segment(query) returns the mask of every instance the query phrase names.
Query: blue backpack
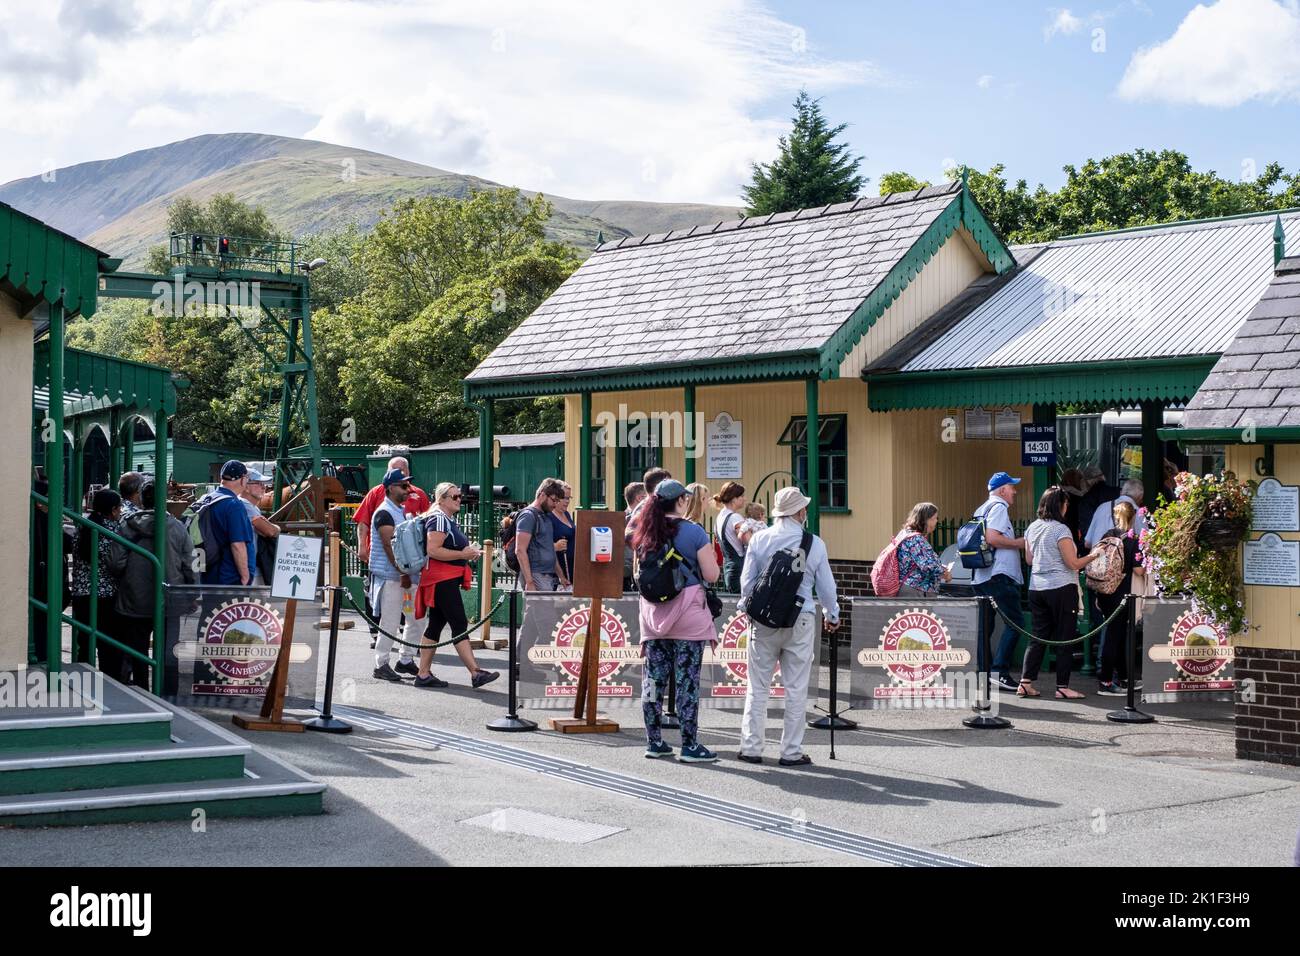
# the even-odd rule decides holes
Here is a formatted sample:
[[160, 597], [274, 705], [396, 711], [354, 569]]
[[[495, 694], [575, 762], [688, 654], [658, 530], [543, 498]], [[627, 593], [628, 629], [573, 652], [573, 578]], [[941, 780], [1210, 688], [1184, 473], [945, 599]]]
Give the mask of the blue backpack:
[[962, 525], [957, 534], [958, 553], [963, 567], [969, 569], [988, 569], [994, 564], [994, 550], [987, 540], [987, 511], [989, 506], [985, 505], [971, 520]]

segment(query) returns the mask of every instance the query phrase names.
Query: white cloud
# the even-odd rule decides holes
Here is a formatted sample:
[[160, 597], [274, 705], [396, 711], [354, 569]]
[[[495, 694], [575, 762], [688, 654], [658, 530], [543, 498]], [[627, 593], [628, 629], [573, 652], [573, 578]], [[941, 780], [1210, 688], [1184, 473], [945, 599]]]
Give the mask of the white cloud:
[[992, 86], [994, 78], [992, 75], [985, 74], [978, 77], [976, 81], [977, 87], [981, 89], [988, 89]]
[[1044, 40], [1049, 40], [1057, 34], [1068, 35], [1076, 33], [1084, 27], [1084, 20], [1072, 14], [1068, 8], [1054, 8], [1048, 11], [1054, 16], [1044, 29]]
[[841, 88], [897, 82], [867, 61], [826, 60], [796, 23], [780, 19], [755, 0], [681, 1], [634, 5], [582, 0], [555, 6], [508, 0], [472, 4], [442, 0], [401, 3], [336, 0], [136, 0], [121, 16], [77, 17], [75, 39], [58, 26], [58, 10], [32, 4], [20, 17], [0, 9], [0, 34], [12, 52], [50, 49], [49, 37], [63, 34], [81, 71], [73, 76], [31, 56], [26, 70], [0, 70], [0, 102], [21, 103], [23, 108], [0, 111], [0, 181], [38, 172], [50, 155], [61, 165], [101, 158], [205, 132], [252, 131], [324, 139], [503, 182], [583, 198], [735, 202], [751, 162], [770, 160], [800, 86], [817, 95]]
[[1233, 107], [1253, 99], [1275, 100], [1300, 97], [1300, 13], [1294, 3], [1283, 4], [1267, 0], [1221, 0], [1209, 6], [1198, 5], [1190, 11], [1169, 39], [1134, 54], [1118, 87], [1119, 96], [1129, 100], [1149, 100], [1217, 107]]

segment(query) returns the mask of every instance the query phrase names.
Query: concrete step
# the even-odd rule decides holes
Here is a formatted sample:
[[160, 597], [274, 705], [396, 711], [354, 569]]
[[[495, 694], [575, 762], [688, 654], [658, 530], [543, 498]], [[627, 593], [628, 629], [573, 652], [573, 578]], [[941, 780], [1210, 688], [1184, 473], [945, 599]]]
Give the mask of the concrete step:
[[[20, 752], [49, 752], [80, 748], [126, 747], [130, 745], [166, 744], [171, 740], [173, 711], [152, 696], [101, 677], [95, 669], [83, 664], [73, 664], [66, 667], [64, 688], [51, 703], [59, 706], [14, 706], [5, 693], [0, 693], [0, 756]], [[19, 689], [28, 688], [32, 680], [45, 681], [42, 671], [30, 670], [24, 674], [9, 672], [0, 675], [4, 687], [12, 691], [17, 680]]]
[[0, 826], [51, 826], [194, 819], [199, 809], [208, 817], [269, 816], [315, 814], [322, 812], [322, 795], [326, 785], [311, 780], [302, 772], [264, 752], [251, 747], [242, 776], [233, 779], [134, 785], [51, 794], [47, 793], [0, 796]]
[[41, 750], [0, 751], [0, 796], [108, 789], [135, 785], [202, 781], [241, 778], [252, 747], [231, 732], [181, 709], [171, 710], [171, 736], [166, 742], [118, 743], [93, 746], [71, 746]]

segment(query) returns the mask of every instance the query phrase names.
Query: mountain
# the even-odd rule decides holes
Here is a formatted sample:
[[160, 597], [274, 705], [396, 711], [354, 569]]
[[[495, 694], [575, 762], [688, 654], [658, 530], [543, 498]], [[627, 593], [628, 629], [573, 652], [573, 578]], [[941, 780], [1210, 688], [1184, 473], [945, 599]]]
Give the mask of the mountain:
[[[443, 170], [374, 152], [310, 140], [252, 133], [208, 134], [120, 156], [59, 169], [50, 175], [15, 180], [0, 186], [1, 200], [126, 261], [127, 268], [140, 267], [149, 248], [165, 240], [167, 207], [183, 194], [202, 201], [219, 192], [230, 192], [243, 201], [261, 205], [279, 226], [298, 238], [355, 222], [367, 229], [399, 199], [429, 195], [464, 197], [472, 190], [497, 188], [501, 185], [475, 176]], [[593, 248], [600, 233], [607, 239], [662, 232], [737, 217], [738, 208], [704, 204], [572, 199], [546, 194], [555, 209], [547, 232], [584, 250]]]

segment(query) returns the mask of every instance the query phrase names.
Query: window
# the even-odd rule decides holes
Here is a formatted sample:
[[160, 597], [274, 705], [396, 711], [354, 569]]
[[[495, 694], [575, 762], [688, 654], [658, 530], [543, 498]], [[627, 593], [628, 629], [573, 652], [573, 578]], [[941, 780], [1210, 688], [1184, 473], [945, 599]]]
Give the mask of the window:
[[592, 429], [589, 467], [591, 475], [590, 484], [591, 508], [605, 508], [607, 500], [606, 495], [606, 427]]
[[628, 483], [641, 481], [646, 471], [653, 467], [662, 466], [661, 423], [658, 419], [643, 419], [619, 422], [619, 441], [616, 458], [619, 483], [617, 491], [620, 500], [622, 490]]
[[[819, 506], [824, 511], [848, 511], [847, 442], [847, 415], [829, 415], [819, 417], [818, 437], [819, 449]], [[799, 487], [806, 489], [808, 484], [807, 418], [796, 416], [790, 420], [778, 441], [779, 445], [788, 445], [791, 449], [792, 461], [791, 470]]]

